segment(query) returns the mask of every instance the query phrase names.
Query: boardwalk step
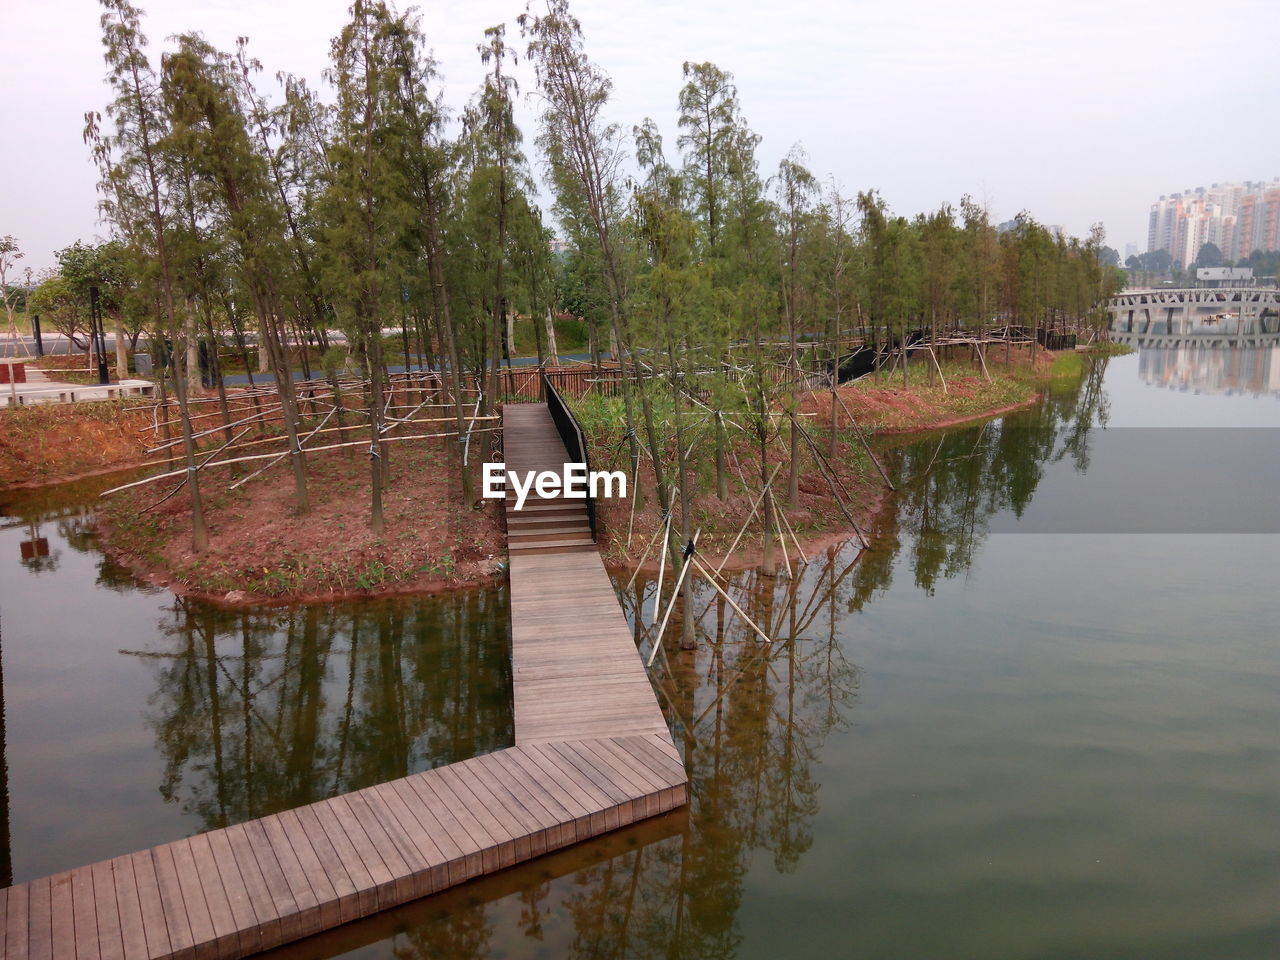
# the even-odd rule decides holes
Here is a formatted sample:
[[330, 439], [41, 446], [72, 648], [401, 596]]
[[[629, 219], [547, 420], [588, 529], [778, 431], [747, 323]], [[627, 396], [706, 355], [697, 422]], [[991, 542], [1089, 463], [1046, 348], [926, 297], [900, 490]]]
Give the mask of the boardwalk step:
[[567, 508], [562, 511], [544, 511], [533, 513], [511, 511], [507, 515], [507, 524], [508, 530], [525, 529], [543, 529], [550, 526], [562, 525], [577, 520], [586, 521], [586, 512], [584, 508], [573, 509]]
[[595, 552], [598, 548], [594, 541], [586, 537], [581, 538], [523, 543], [508, 543], [508, 553], [533, 554], [571, 552]]
[[505, 501], [506, 509], [517, 516], [524, 514], [544, 512], [570, 511], [574, 510], [585, 511], [585, 503], [582, 499], [552, 498], [543, 499], [531, 496], [526, 498], [522, 506], [518, 510], [514, 507], [518, 501], [514, 496], [508, 496]]
[[522, 533], [544, 531], [549, 529], [587, 524], [588, 520], [585, 510], [574, 513], [555, 514], [524, 517], [517, 514], [508, 514], [507, 521], [508, 533]]
[[516, 497], [507, 497], [507, 511], [517, 517], [533, 515], [537, 513], [571, 513], [577, 511], [585, 511], [587, 505], [581, 500], [565, 500], [561, 499], [547, 500], [542, 500], [531, 498], [525, 500], [525, 506], [516, 510]]
[[509, 544], [522, 545], [545, 542], [556, 542], [565, 540], [590, 539], [590, 533], [589, 526], [584, 522], [580, 524], [529, 530], [508, 530], [508, 538]]

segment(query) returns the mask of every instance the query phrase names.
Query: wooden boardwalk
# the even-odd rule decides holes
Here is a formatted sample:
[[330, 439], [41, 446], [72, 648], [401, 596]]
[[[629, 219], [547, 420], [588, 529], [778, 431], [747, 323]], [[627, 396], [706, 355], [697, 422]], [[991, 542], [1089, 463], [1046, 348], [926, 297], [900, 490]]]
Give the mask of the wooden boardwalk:
[[[602, 730], [614, 735], [646, 735], [668, 738], [668, 730], [589, 529], [584, 501], [531, 498], [516, 512], [514, 495], [507, 495], [513, 637], [514, 726], [517, 745], [591, 736]], [[504, 411], [504, 454], [508, 471], [562, 470], [565, 449], [545, 404], [508, 405]]]
[[[509, 500], [515, 746], [257, 820], [78, 868], [0, 891], [0, 957], [59, 960], [185, 958], [238, 958], [309, 936], [686, 804], [688, 782], [597, 551], [581, 543], [572, 508], [541, 500], [516, 513]], [[545, 434], [551, 421], [544, 405], [509, 406], [503, 426], [508, 470], [558, 468], [564, 457]]]

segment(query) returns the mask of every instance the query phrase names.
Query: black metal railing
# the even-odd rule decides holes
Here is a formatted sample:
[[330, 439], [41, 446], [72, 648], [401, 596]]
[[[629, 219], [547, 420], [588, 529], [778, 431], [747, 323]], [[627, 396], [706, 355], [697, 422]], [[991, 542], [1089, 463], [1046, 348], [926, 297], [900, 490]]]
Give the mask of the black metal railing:
[[1073, 333], [1060, 333], [1038, 328], [1036, 334], [1039, 344], [1049, 351], [1071, 350], [1077, 346], [1077, 335]]
[[541, 377], [543, 399], [546, 404], [566, 449], [570, 462], [582, 463], [586, 466], [587, 476], [585, 494], [585, 503], [592, 541], [596, 541], [596, 520], [594, 504], [590, 491], [590, 463], [585, 438], [579, 425], [559, 392], [544, 373]]

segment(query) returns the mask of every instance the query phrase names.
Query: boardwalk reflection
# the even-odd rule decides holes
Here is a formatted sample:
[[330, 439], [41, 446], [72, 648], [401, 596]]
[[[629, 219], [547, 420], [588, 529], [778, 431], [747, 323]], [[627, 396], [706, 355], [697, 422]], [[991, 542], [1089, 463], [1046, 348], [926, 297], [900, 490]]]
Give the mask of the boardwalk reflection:
[[[737, 919], [748, 869], [759, 856], [782, 873], [792, 870], [812, 844], [819, 795], [813, 764], [827, 734], [845, 723], [857, 696], [858, 672], [842, 650], [838, 629], [843, 617], [875, 592], [886, 565], [834, 548], [791, 583], [741, 574], [730, 587], [751, 617], [782, 639], [766, 644], [744, 628], [714, 591], [700, 590], [695, 607], [707, 641], [655, 671], [660, 698], [695, 787], [688, 811], [610, 835], [599, 843], [567, 851], [355, 927], [280, 952], [281, 956], [327, 956], [346, 952], [403, 957], [485, 957], [513, 953], [563, 957], [732, 957], [742, 944]], [[621, 596], [629, 616], [653, 592], [653, 581], [641, 577]], [[642, 628], [638, 628], [642, 651], [650, 644]]]

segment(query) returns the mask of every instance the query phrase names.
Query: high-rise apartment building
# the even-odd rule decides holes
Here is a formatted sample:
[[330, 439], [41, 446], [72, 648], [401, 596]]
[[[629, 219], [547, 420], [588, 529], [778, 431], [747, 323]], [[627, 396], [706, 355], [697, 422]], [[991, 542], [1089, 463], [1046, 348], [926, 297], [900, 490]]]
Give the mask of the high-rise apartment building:
[[1225, 183], [1163, 196], [1150, 207], [1147, 251], [1166, 250], [1175, 262], [1185, 266], [1194, 262], [1203, 243], [1213, 243], [1221, 250], [1225, 259], [1234, 261], [1247, 258], [1254, 250], [1280, 251], [1280, 178], [1269, 182]]

